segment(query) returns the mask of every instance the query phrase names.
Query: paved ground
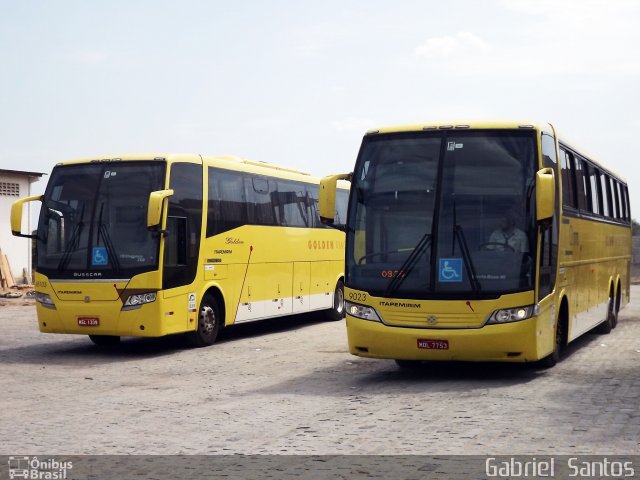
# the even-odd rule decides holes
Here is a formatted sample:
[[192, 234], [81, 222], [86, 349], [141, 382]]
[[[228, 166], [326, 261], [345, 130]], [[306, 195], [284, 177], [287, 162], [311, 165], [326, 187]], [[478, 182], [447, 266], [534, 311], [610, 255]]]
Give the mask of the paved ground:
[[100, 351], [84, 337], [40, 334], [36, 329], [35, 310], [30, 301], [5, 302], [0, 308], [0, 455], [106, 454], [450, 454], [503, 455], [596, 454], [640, 454], [640, 286], [631, 287], [635, 302], [622, 311], [618, 328], [608, 336], [587, 335], [572, 346], [566, 359], [551, 370], [538, 370], [522, 365], [480, 364], [431, 364], [416, 372], [399, 372], [394, 362], [356, 358], [347, 354], [344, 322], [323, 322], [316, 314], [240, 326], [225, 333], [220, 343], [205, 349], [187, 349], [179, 338], [125, 340], [117, 351]]

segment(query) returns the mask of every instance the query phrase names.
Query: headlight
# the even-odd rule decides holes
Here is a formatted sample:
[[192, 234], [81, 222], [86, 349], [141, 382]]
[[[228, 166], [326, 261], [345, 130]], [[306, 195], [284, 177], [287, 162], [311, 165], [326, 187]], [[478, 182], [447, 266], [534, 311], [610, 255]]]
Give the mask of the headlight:
[[39, 292], [35, 292], [35, 300], [39, 303], [44, 307], [52, 309], [56, 309], [55, 305], [50, 295], [43, 293]]
[[525, 320], [539, 314], [539, 305], [532, 305], [507, 309], [495, 310], [488, 319], [487, 324], [500, 324], [520, 321]]
[[129, 296], [125, 302], [123, 306], [123, 310], [127, 310], [131, 309], [140, 308], [144, 304], [153, 303], [156, 299], [157, 295], [154, 291], [153, 293], [149, 293], [137, 294]]
[[357, 304], [345, 300], [346, 313], [354, 317], [366, 320], [381, 322], [381, 320], [377, 313], [373, 308]]

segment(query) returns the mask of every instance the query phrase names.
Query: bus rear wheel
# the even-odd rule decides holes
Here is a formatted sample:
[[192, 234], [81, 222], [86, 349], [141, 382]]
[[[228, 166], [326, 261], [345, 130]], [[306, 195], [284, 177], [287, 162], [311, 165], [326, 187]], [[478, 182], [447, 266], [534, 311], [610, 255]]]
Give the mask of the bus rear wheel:
[[616, 326], [617, 322], [617, 314], [615, 306], [615, 301], [612, 295], [610, 297], [607, 309], [607, 316], [605, 321], [600, 324], [596, 327], [596, 332], [600, 334], [609, 334], [611, 331]]
[[343, 280], [339, 280], [336, 286], [333, 297], [333, 307], [329, 310], [327, 315], [330, 320], [341, 320], [345, 315], [344, 288]]
[[106, 335], [89, 335], [90, 340], [96, 345], [102, 347], [112, 347], [120, 343], [120, 336]]
[[204, 347], [212, 345], [215, 341], [220, 330], [220, 311], [217, 300], [211, 295], [208, 294], [204, 296], [199, 308], [197, 329], [187, 334], [188, 341], [195, 347]]

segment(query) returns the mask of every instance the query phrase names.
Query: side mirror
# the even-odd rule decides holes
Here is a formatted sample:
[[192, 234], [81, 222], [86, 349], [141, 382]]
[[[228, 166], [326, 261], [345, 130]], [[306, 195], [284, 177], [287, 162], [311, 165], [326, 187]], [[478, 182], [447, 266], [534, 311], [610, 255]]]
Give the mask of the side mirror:
[[338, 180], [351, 180], [351, 174], [339, 174], [337, 175], [327, 176], [321, 179], [319, 194], [319, 213], [321, 222], [326, 225], [332, 225], [334, 222], [337, 184]]
[[543, 168], [536, 173], [536, 217], [539, 222], [547, 220], [553, 217], [555, 209], [555, 183], [554, 172], [552, 168]]
[[162, 211], [164, 200], [175, 193], [173, 189], [166, 189], [168, 190], [163, 190], [151, 192], [149, 198], [147, 216], [147, 228], [152, 229], [157, 227], [160, 225], [162, 217]]
[[10, 217], [11, 229], [14, 236], [29, 238], [36, 238], [36, 235], [26, 234], [21, 233], [23, 210], [23, 204], [33, 201], [42, 201], [42, 196], [37, 196], [32, 196], [20, 199], [16, 201], [12, 204]]

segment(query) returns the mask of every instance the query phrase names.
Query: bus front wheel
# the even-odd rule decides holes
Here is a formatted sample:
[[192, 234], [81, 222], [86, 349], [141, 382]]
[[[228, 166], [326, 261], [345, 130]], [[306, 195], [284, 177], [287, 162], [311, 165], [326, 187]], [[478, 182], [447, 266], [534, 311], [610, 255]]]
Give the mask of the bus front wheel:
[[566, 327], [563, 316], [558, 318], [558, 323], [556, 329], [554, 343], [554, 349], [551, 354], [537, 362], [537, 366], [541, 368], [550, 368], [556, 365], [559, 360], [560, 360], [562, 351], [565, 345], [566, 331]]
[[331, 320], [341, 320], [345, 315], [344, 288], [343, 280], [339, 280], [336, 286], [333, 297], [333, 304], [332, 308], [328, 312], [328, 318]]
[[191, 344], [196, 347], [203, 347], [212, 345], [215, 341], [220, 330], [220, 311], [217, 300], [212, 296], [208, 294], [204, 296], [199, 309], [197, 330], [188, 333], [188, 339]]

